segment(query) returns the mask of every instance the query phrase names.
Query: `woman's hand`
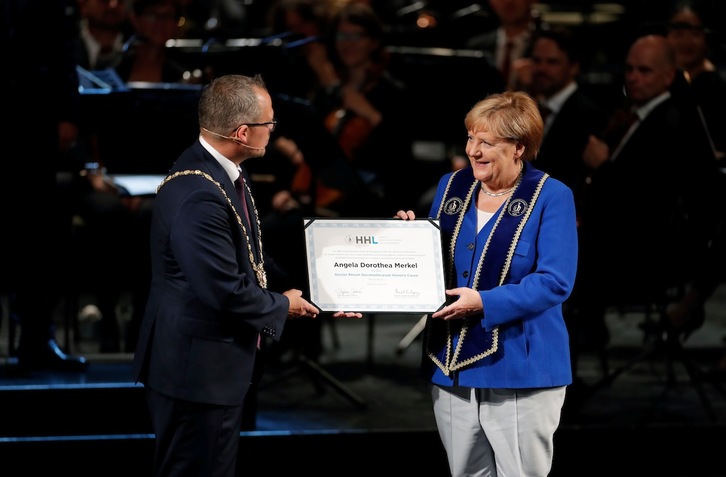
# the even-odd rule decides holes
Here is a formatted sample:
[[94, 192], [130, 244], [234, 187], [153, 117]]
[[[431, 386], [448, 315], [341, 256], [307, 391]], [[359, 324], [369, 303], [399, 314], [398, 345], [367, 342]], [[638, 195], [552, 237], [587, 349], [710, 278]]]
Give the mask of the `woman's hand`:
[[475, 314], [480, 313], [483, 309], [483, 304], [479, 292], [471, 288], [465, 287], [461, 287], [445, 291], [448, 296], [458, 296], [457, 300], [431, 315], [432, 318], [447, 320], [454, 319], [462, 319]]
[[280, 136], [274, 141], [273, 146], [290, 161], [290, 163], [297, 166], [305, 162], [304, 156], [297, 145], [294, 140], [281, 136]]
[[300, 207], [300, 204], [295, 198], [290, 191], [286, 190], [281, 190], [274, 194], [271, 201], [273, 209], [280, 212], [286, 212]]
[[341, 89], [342, 99], [342, 107], [347, 110], [351, 111], [364, 118], [374, 127], [378, 125], [383, 120], [382, 115], [368, 100], [364, 94], [350, 86], [346, 86]]
[[350, 312], [338, 311], [333, 314], [334, 319], [335, 318], [362, 318], [362, 313], [358, 312]]
[[406, 211], [402, 210], [400, 210], [395, 214], [394, 218], [399, 218], [405, 220], [414, 220], [416, 216], [415, 217], [415, 213], [411, 210]]

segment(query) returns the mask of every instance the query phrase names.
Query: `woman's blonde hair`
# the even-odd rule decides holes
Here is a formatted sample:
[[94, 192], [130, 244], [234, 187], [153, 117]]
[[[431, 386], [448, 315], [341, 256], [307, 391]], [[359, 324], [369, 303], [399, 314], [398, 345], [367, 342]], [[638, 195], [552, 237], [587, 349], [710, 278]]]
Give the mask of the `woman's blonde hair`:
[[490, 95], [473, 106], [464, 119], [467, 131], [480, 131], [485, 130], [499, 138], [513, 140], [525, 147], [521, 160], [532, 161], [539, 151], [543, 136], [544, 126], [536, 101], [527, 93], [520, 91], [510, 91]]

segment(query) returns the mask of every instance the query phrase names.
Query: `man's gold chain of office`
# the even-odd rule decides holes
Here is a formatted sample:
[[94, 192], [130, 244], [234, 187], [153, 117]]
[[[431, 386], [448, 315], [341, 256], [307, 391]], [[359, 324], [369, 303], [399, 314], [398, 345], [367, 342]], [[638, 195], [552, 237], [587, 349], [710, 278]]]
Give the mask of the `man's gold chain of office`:
[[257, 238], [259, 254], [260, 258], [259, 262], [256, 261], [251, 247], [249, 234], [237, 210], [223, 187], [207, 173], [200, 170], [183, 170], [167, 175], [157, 188], [157, 193], [166, 183], [175, 178], [183, 176], [195, 175], [203, 177], [216, 185], [232, 209], [245, 237], [247, 246], [250, 263], [256, 275], [259, 285], [263, 288], [267, 288], [267, 277], [264, 268], [264, 258], [262, 250], [261, 225], [259, 221], [259, 215], [257, 210], [246, 180], [242, 179], [250, 197], [257, 224]]

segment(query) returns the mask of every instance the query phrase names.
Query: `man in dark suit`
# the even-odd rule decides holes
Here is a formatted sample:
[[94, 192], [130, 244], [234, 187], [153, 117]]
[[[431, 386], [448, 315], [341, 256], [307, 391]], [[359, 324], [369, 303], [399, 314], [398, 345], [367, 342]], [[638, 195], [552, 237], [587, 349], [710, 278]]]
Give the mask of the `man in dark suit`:
[[[545, 136], [535, 162], [535, 166], [565, 183], [573, 190], [578, 214], [582, 206], [583, 194], [589, 170], [582, 160], [582, 154], [590, 136], [599, 133], [604, 129], [607, 119], [605, 111], [590, 98], [577, 83], [581, 62], [580, 48], [576, 37], [570, 30], [561, 28], [540, 31], [533, 42], [532, 59], [532, 79], [531, 94], [538, 99], [545, 126]], [[564, 314], [571, 340], [571, 359], [573, 367], [573, 375], [577, 377], [577, 362], [580, 334], [575, 306], [578, 290], [576, 285], [572, 296], [565, 304]]]
[[126, 0], [77, 0], [78, 9], [80, 20], [78, 50], [77, 54], [79, 66], [88, 70], [102, 70], [108, 68], [117, 68], [124, 54], [124, 44], [131, 32], [128, 16], [130, 2]]
[[63, 201], [56, 175], [76, 140], [78, 132], [79, 96], [74, 53], [76, 34], [75, 23], [66, 0], [49, 0], [41, 3], [29, 0], [5, 0], [0, 7], [0, 55], [3, 59], [4, 72], [0, 77], [3, 111], [7, 121], [0, 131], [0, 141], [7, 149], [0, 179], [0, 213], [4, 221], [5, 254], [0, 271], [3, 290], [8, 292], [10, 318], [22, 328], [16, 354], [21, 370], [41, 370], [84, 371], [87, 365], [85, 358], [64, 353], [55, 340], [54, 310], [61, 296], [64, 282], [62, 260], [65, 242], [70, 236], [70, 219], [61, 205]]
[[[217, 78], [205, 87], [201, 94], [198, 110], [200, 133], [199, 140], [181, 154], [160, 187], [154, 203], [151, 233], [152, 282], [134, 359], [133, 378], [144, 384], [153, 428], [156, 435], [155, 476], [201, 475], [234, 477], [244, 401], [250, 387], [261, 334], [278, 341], [287, 318], [316, 317], [319, 310], [302, 297], [302, 292], [295, 288], [278, 294], [267, 289], [267, 258], [263, 252], [259, 220], [242, 163], [249, 158], [262, 156], [276, 124], [271, 98], [261, 77], [230, 75]], [[361, 317], [359, 313], [338, 312], [334, 316]]]
[[[627, 113], [634, 113], [630, 125], [620, 128], [624, 134], [617, 138], [591, 136], [582, 157], [591, 172], [581, 224], [582, 241], [580, 287], [582, 305], [588, 307], [581, 318], [581, 325], [592, 327], [595, 335], [600, 334], [600, 345], [606, 344], [608, 339], [603, 308], [609, 305], [664, 304], [667, 292], [682, 287], [693, 273], [692, 267], [705, 252], [709, 230], [713, 225], [717, 172], [715, 159], [695, 109], [673, 99], [669, 91], [676, 74], [674, 55], [664, 36], [648, 35], [639, 38], [630, 46], [625, 65], [625, 85], [629, 107]], [[610, 120], [627, 116], [616, 110]]]
[[481, 50], [489, 55], [490, 61], [500, 74], [506, 90], [527, 89], [531, 80], [531, 65], [529, 58], [534, 34], [540, 29], [539, 18], [535, 15], [534, 0], [489, 0], [489, 5], [496, 18], [498, 23], [497, 27], [493, 30], [478, 34], [466, 41], [466, 48]]
[[539, 102], [545, 126], [545, 135], [535, 164], [540, 169], [563, 182], [575, 192], [576, 203], [581, 199], [577, 196], [583, 189], [589, 170], [582, 160], [582, 154], [590, 136], [601, 132], [605, 127], [607, 120], [606, 112], [587, 95], [578, 84], [577, 79], [580, 73], [581, 57], [577, 39], [569, 29], [542, 30], [537, 34], [533, 44], [532, 59], [532, 84], [530, 92]]

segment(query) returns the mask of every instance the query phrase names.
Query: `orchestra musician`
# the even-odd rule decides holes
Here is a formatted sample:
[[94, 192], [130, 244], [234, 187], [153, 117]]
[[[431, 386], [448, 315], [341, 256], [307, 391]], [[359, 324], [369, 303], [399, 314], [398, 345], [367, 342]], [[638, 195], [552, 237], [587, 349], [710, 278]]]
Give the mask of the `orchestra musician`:
[[406, 121], [402, 116], [407, 110], [407, 90], [405, 85], [391, 74], [388, 68], [388, 58], [385, 49], [383, 24], [371, 7], [365, 4], [353, 3], [340, 8], [332, 20], [329, 56], [335, 75], [319, 76], [319, 88], [313, 100], [314, 107], [324, 119], [325, 125], [357, 172], [359, 179], [371, 196], [372, 201], [366, 201], [367, 209], [350, 212], [368, 214], [377, 212], [373, 204], [391, 200], [407, 200], [391, 196], [401, 193], [401, 188], [395, 186], [395, 182], [408, 167], [412, 159], [411, 150], [411, 136]]

